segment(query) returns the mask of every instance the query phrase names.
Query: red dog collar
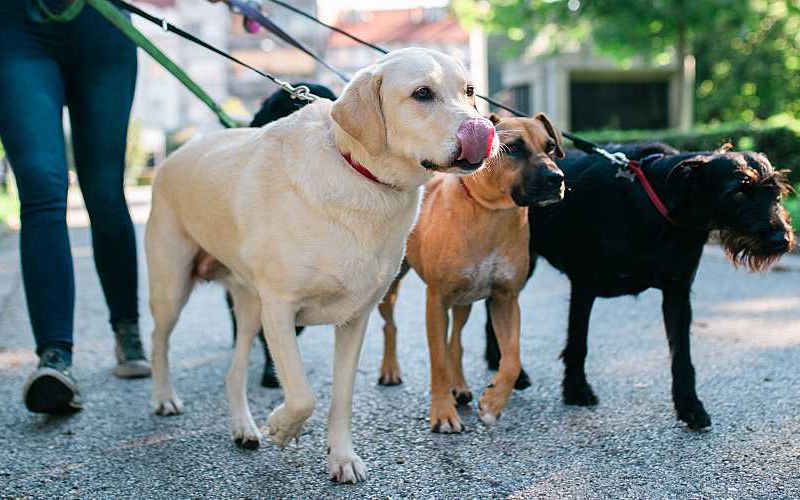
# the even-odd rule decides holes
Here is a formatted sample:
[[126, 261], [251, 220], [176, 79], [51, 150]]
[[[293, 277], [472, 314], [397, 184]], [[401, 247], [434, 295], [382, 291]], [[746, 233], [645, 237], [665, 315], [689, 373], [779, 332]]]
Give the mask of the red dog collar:
[[376, 183], [389, 187], [394, 187], [389, 184], [385, 183], [380, 180], [368, 169], [365, 166], [354, 160], [349, 152], [348, 153], [340, 152], [342, 156], [345, 160], [353, 169], [364, 177]]

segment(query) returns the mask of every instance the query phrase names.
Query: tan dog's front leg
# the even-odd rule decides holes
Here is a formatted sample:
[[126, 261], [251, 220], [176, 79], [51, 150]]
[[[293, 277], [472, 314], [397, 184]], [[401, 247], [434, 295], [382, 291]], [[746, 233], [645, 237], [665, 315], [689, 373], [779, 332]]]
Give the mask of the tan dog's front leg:
[[396, 342], [396, 325], [394, 321], [394, 309], [397, 299], [400, 277], [398, 277], [392, 284], [378, 307], [378, 309], [384, 321], [384, 349], [378, 382], [379, 385], [389, 386], [394, 385], [398, 385], [402, 383], [399, 363], [397, 359]]
[[446, 349], [446, 340], [448, 317], [448, 312], [439, 294], [428, 286], [426, 305], [426, 329], [431, 367], [431, 387], [430, 428], [432, 432], [451, 433], [457, 433], [462, 431], [462, 424], [456, 409], [455, 400], [451, 391], [452, 387], [452, 381]]
[[472, 394], [464, 377], [462, 363], [462, 356], [461, 333], [468, 319], [472, 306], [471, 305], [458, 305], [453, 307], [453, 325], [448, 347], [449, 355], [449, 365], [451, 369], [453, 378], [453, 393], [456, 400], [459, 405], [467, 405], [472, 399]]
[[519, 339], [520, 335], [520, 312], [517, 295], [505, 295], [492, 297], [491, 308], [492, 322], [499, 345], [501, 354], [499, 370], [490, 384], [484, 392], [479, 402], [479, 417], [487, 425], [494, 424], [505, 407], [521, 370]]
[[337, 326], [335, 336], [332, 400], [329, 417], [328, 442], [328, 469], [330, 479], [337, 482], [355, 483], [366, 479], [366, 469], [360, 457], [356, 454], [352, 444], [351, 435], [352, 406], [355, 377], [369, 315], [367, 313], [344, 325]]
[[303, 425], [313, 412], [315, 399], [307, 380], [299, 350], [295, 330], [295, 320], [296, 312], [293, 306], [268, 290], [261, 289], [260, 296], [262, 309], [261, 313], [264, 332], [284, 393], [284, 403], [274, 409], [268, 418], [269, 436], [280, 448], [284, 448], [291, 438], [298, 439]]

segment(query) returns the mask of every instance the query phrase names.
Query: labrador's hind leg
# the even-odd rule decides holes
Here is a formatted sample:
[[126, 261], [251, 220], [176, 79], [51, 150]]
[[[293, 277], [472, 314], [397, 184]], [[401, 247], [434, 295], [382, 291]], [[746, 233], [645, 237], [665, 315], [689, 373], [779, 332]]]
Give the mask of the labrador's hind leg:
[[198, 250], [197, 246], [182, 230], [174, 214], [169, 207], [155, 204], [147, 225], [145, 241], [149, 276], [149, 303], [154, 322], [154, 329], [152, 335], [152, 359], [154, 386], [153, 401], [157, 415], [174, 415], [182, 412], [182, 403], [173, 389], [169, 370], [168, 351], [169, 338], [187, 301], [193, 287], [192, 269], [195, 256]]

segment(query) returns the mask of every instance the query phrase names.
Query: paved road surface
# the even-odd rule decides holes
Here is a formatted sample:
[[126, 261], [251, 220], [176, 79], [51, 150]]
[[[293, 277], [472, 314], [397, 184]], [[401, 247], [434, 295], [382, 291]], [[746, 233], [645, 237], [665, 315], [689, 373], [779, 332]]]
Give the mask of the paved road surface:
[[[715, 421], [711, 432], [690, 433], [675, 421], [669, 395], [669, 364], [657, 293], [598, 302], [593, 315], [588, 374], [602, 403], [595, 409], [566, 408], [559, 400], [561, 366], [558, 358], [566, 326], [568, 282], [549, 266], [542, 264], [523, 296], [523, 357], [534, 387], [515, 394], [497, 426], [488, 429], [478, 422], [475, 405], [462, 413], [468, 431], [461, 435], [435, 435], [427, 432], [427, 357], [423, 325], [423, 284], [414, 276], [403, 287], [397, 312], [404, 385], [386, 389], [375, 385], [381, 346], [381, 321], [376, 314], [371, 322], [357, 380], [354, 434], [358, 451], [369, 466], [369, 481], [356, 487], [329, 484], [324, 467], [325, 421], [330, 399], [332, 338], [331, 328], [313, 328], [301, 337], [301, 349], [319, 403], [299, 443], [281, 451], [269, 443], [256, 452], [238, 451], [228, 437], [223, 378], [233, 351], [221, 289], [209, 284], [196, 290], [173, 337], [172, 357], [177, 389], [186, 403], [185, 415], [173, 418], [154, 417], [149, 406], [150, 380], [120, 381], [111, 376], [113, 341], [92, 260], [88, 231], [80, 226], [71, 230], [78, 289], [76, 375], [85, 394], [86, 410], [70, 419], [48, 418], [27, 413], [20, 401], [20, 388], [34, 361], [19, 272], [15, 233], [0, 238], [0, 399], [0, 497], [85, 498], [367, 497], [484, 498], [490, 497], [655, 498], [800, 498], [800, 258], [785, 258], [779, 271], [758, 275], [734, 270], [713, 247], [707, 250], [695, 287], [694, 357], [701, 396]], [[481, 357], [483, 311], [478, 307], [465, 330], [467, 378], [475, 391], [490, 379]], [[280, 391], [259, 388], [261, 352], [253, 350], [249, 400], [260, 425], [281, 399]], [[135, 211], [146, 214], [146, 197], [139, 197]], [[150, 330], [151, 320], [142, 305], [144, 331]], [[143, 279], [141, 304], [146, 304]]]

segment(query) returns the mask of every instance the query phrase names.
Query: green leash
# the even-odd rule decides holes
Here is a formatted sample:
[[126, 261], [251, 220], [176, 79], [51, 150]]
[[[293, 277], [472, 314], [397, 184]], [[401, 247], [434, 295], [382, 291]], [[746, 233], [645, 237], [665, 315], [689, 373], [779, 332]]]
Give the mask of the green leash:
[[161, 65], [171, 73], [189, 90], [208, 106], [218, 117], [220, 121], [225, 127], [232, 128], [240, 126], [234, 119], [227, 115], [217, 103], [174, 62], [138, 30], [134, 27], [130, 20], [124, 15], [107, 0], [74, 0], [63, 11], [56, 13], [49, 9], [44, 0], [28, 0], [29, 13], [36, 22], [69, 22], [76, 18], [80, 13], [85, 5], [89, 4], [137, 45], [150, 55]]
[[225, 127], [232, 128], [240, 126], [234, 119], [227, 115], [217, 103], [174, 62], [138, 30], [134, 27], [130, 20], [107, 0], [84, 0], [129, 38], [157, 61], [161, 65], [171, 73], [189, 90], [208, 106], [218, 117], [220, 121]]

